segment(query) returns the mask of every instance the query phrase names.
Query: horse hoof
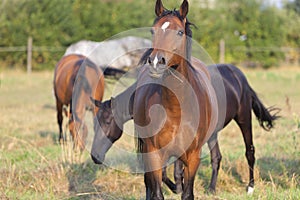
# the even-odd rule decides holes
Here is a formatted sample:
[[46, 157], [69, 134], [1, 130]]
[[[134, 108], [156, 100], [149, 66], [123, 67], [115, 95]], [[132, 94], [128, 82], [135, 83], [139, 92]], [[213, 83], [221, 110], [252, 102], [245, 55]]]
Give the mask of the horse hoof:
[[64, 143], [64, 139], [60, 138], [58, 142], [59, 142], [60, 145], [64, 145], [65, 141]]
[[208, 190], [206, 190], [206, 193], [210, 195], [215, 195], [216, 194], [216, 190], [212, 188], [208, 188]]
[[248, 186], [247, 189], [247, 193], [248, 195], [252, 195], [254, 191], [254, 187]]
[[182, 192], [182, 188], [178, 189], [178, 187], [175, 191], [174, 189], [174, 193], [177, 194], [181, 194]]

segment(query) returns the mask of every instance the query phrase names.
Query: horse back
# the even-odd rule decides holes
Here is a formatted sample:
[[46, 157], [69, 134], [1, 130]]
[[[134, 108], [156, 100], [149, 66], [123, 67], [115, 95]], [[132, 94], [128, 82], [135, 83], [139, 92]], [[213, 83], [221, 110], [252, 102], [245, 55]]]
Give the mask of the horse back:
[[211, 77], [217, 76], [216, 73], [221, 77], [222, 81], [222, 90], [220, 86], [216, 83], [212, 83], [217, 95], [219, 109], [222, 113], [222, 109], [226, 113], [222, 115], [222, 119], [218, 120], [223, 123], [219, 127], [220, 130], [227, 125], [237, 114], [238, 112], [244, 104], [241, 102], [245, 101], [249, 101], [250, 97], [247, 96], [249, 88], [249, 85], [245, 76], [236, 66], [229, 64], [219, 64], [215, 65], [209, 66], [208, 67]]
[[104, 93], [104, 78], [102, 70], [86, 57], [82, 55], [72, 54], [63, 57], [57, 64], [55, 69], [54, 78], [54, 90], [56, 99], [67, 105], [70, 103], [76, 80], [83, 81], [79, 84], [77, 84], [79, 88], [75, 88], [82, 91], [96, 99], [101, 101]]
[[67, 105], [69, 104], [72, 96], [72, 92], [77, 74], [80, 67], [81, 66], [75, 63], [77, 63], [79, 59], [84, 59], [84, 56], [78, 55], [69, 55], [61, 58], [61, 60], [57, 63], [54, 74], [54, 92], [57, 100], [58, 100], [64, 104]]

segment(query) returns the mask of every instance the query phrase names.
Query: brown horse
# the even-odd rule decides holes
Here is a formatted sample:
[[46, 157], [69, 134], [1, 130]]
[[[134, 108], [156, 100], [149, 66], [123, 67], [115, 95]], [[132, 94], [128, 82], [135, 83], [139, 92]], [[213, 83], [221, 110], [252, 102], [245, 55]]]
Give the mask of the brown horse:
[[[102, 100], [104, 92], [104, 77], [101, 69], [98, 67], [91, 61], [83, 55], [72, 54], [63, 57], [56, 65], [54, 76], [54, 92], [56, 100], [57, 116], [57, 120], [59, 128], [59, 143], [64, 141], [62, 126], [63, 118], [63, 106], [69, 106], [69, 113], [65, 109], [65, 113], [69, 118], [69, 129], [74, 141], [74, 147], [79, 147], [82, 151], [85, 146], [85, 140], [87, 133], [87, 127], [83, 121], [86, 109], [91, 107], [92, 105], [89, 97], [91, 96], [99, 101]], [[99, 108], [95, 107], [93, 110], [94, 117], [99, 109]], [[81, 133], [81, 137], [77, 137], [79, 133]], [[81, 128], [83, 132], [79, 132]]]
[[161, 1], [157, 0], [155, 10], [157, 17], [152, 28], [153, 40], [153, 50], [148, 59], [149, 65], [144, 66], [141, 70], [138, 77], [133, 107], [133, 118], [138, 139], [138, 148], [143, 161], [144, 173], [144, 180], [146, 188], [146, 199], [164, 199], [161, 188], [162, 180], [162, 169], [171, 157], [177, 157], [184, 165], [184, 178], [182, 199], [194, 199], [194, 180], [200, 161], [200, 157], [202, 146], [208, 139], [215, 128], [217, 121], [217, 102], [207, 69], [199, 62], [197, 63], [201, 69], [196, 71], [191, 65], [190, 57], [191, 53], [191, 35], [190, 24], [186, 17], [188, 10], [188, 2], [184, 0], [179, 11], [175, 10], [171, 11], [164, 8]]

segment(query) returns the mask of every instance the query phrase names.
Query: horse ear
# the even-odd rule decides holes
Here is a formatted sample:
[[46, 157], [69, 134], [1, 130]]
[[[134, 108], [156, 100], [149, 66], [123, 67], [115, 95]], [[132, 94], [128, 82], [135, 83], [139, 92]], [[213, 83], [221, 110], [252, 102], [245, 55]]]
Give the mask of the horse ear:
[[187, 0], [184, 0], [181, 6], [179, 11], [181, 16], [184, 18], [186, 18], [187, 15], [189, 10], [189, 4]]
[[94, 99], [91, 97], [90, 98], [91, 102], [97, 107], [101, 108], [102, 103], [101, 102], [101, 101]]
[[161, 0], [157, 0], [156, 2], [155, 11], [156, 15], [159, 17], [160, 17], [165, 9]]

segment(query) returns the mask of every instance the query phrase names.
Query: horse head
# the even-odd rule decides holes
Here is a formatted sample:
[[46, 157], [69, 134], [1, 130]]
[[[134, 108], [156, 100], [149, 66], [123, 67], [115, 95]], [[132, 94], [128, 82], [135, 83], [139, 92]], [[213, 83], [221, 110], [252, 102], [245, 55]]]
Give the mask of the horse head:
[[96, 107], [100, 108], [95, 118], [94, 119], [94, 131], [95, 133], [93, 143], [92, 145], [91, 156], [93, 160], [96, 164], [100, 164], [104, 161], [106, 152], [109, 150], [113, 143], [121, 137], [123, 127], [120, 128], [116, 122], [116, 121], [113, 114], [114, 102], [114, 98], [111, 98], [111, 100], [106, 101], [102, 103], [99, 101], [92, 99]]
[[152, 47], [153, 49], [151, 53], [148, 58], [148, 62], [150, 65], [150, 75], [157, 78], [162, 76], [166, 70], [171, 68], [176, 70], [178, 66], [182, 64], [181, 62], [187, 59], [188, 40], [191, 36], [191, 32], [189, 28], [189, 23], [186, 17], [188, 12], [189, 5], [187, 1], [188, 0], [184, 0], [181, 5], [179, 10], [169, 10], [165, 9], [161, 1], [162, 0], [157, 0], [155, 8], [155, 12], [157, 16], [155, 20], [151, 30], [152, 36]]

